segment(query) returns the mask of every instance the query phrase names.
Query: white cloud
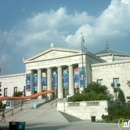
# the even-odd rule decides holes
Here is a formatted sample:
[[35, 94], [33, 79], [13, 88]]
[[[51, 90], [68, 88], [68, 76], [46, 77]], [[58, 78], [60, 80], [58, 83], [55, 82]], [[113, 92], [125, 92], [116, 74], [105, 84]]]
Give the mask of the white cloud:
[[[15, 51], [17, 51], [23, 48], [24, 48], [24, 52], [28, 48], [30, 49], [25, 53], [31, 53], [31, 45], [34, 48], [40, 49], [41, 47], [41, 45], [47, 46], [49, 42], [50, 43], [53, 42], [57, 44], [63, 44], [58, 46], [62, 46], [68, 40], [64, 40], [66, 39], [66, 35], [69, 34], [69, 30], [72, 28], [76, 28], [75, 29], [78, 27], [82, 28], [82, 25], [87, 23], [94, 23], [95, 18], [93, 16], [89, 16], [85, 11], [81, 13], [75, 12], [72, 14], [68, 14], [66, 10], [66, 8], [61, 7], [56, 11], [52, 10], [48, 12], [39, 13], [34, 15], [26, 20], [17, 25], [9, 32], [3, 32], [3, 38], [5, 42], [9, 45], [13, 45], [14, 48], [15, 46]], [[87, 25], [90, 26], [89, 24]], [[77, 34], [78, 36], [78, 31]]]
[[29, 56], [34, 54], [50, 46], [47, 44], [53, 43], [60, 47], [65, 46], [80, 48], [81, 37], [81, 33], [83, 33], [84, 38], [88, 47], [92, 46], [96, 47], [101, 45], [101, 43], [105, 42], [106, 39], [118, 39], [123, 38], [124, 40], [129, 37], [130, 31], [130, 23], [129, 25], [130, 17], [130, 1], [128, 0], [112, 0], [110, 6], [109, 4], [108, 8], [104, 10], [98, 18], [93, 17], [88, 15], [87, 12], [84, 11], [80, 13], [75, 11], [71, 14], [68, 14], [66, 8], [61, 7], [56, 11], [52, 10], [48, 12], [44, 12], [36, 14], [17, 25], [9, 32], [4, 31], [4, 32], [0, 31], [0, 45], [4, 44], [10, 49], [6, 49], [7, 54], [8, 55], [1, 56], [0, 58], [1, 62], [5, 63], [6, 59], [10, 59], [10, 55], [8, 51], [7, 50], [12, 49], [12, 53], [20, 54], [24, 56]]
[[101, 42], [103, 42], [107, 39], [117, 39], [124, 38], [124, 39], [129, 36], [130, 32], [130, 23], [129, 25], [130, 17], [130, 1], [128, 0], [112, 0], [111, 3], [107, 9], [102, 12], [100, 16], [96, 19], [94, 25], [90, 26], [90, 24], [86, 23], [87, 24], [82, 24], [75, 33], [76, 34], [70, 35], [69, 34], [66, 38], [66, 40], [69, 44], [70, 43], [76, 44], [80, 42], [80, 38], [79, 36], [81, 32], [83, 33], [85, 40], [88, 46], [96, 45], [100, 46]]

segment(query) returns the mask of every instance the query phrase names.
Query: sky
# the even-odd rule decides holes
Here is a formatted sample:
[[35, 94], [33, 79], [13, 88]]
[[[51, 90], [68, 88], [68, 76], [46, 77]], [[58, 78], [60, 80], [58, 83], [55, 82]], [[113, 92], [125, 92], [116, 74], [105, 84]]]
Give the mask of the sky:
[[0, 66], [2, 69], [1, 75], [6, 75], [20, 73], [25, 73], [25, 65], [23, 62], [23, 58], [26, 59], [49, 48], [52, 42], [56, 47], [60, 47], [74, 49], [80, 49], [81, 43], [81, 32], [83, 36], [87, 50], [92, 53], [96, 53], [106, 48], [106, 43], [108, 43], [110, 49], [111, 49], [123, 52], [130, 53], [130, 0], [0, 0]]

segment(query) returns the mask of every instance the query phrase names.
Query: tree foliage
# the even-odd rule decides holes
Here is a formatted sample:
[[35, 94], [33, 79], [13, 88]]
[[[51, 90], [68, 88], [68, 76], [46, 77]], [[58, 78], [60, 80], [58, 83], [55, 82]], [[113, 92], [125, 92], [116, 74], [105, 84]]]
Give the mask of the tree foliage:
[[88, 88], [85, 88], [85, 93], [94, 92], [97, 94], [101, 93], [106, 95], [107, 93], [106, 89], [107, 91], [107, 87], [104, 85], [101, 86], [101, 85], [95, 82], [93, 82], [86, 87]]
[[77, 101], [87, 101], [102, 100], [109, 100], [110, 98], [107, 94], [107, 87], [103, 85], [104, 86], [102, 86], [95, 82], [93, 82], [87, 86], [88, 87], [84, 89], [84, 93], [82, 94], [77, 94], [73, 96], [68, 98], [68, 101], [76, 102]]
[[6, 106], [6, 104], [3, 104], [0, 100], [0, 110], [5, 108]]

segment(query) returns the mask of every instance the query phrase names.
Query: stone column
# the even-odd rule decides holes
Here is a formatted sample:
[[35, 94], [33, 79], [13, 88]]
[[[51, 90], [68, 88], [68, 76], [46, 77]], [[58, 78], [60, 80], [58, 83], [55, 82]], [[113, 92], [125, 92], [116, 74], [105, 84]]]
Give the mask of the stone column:
[[[41, 73], [41, 69], [38, 69], [38, 92], [42, 92], [42, 86]], [[42, 96], [39, 96], [38, 99], [42, 99]]]
[[58, 98], [63, 98], [63, 91], [62, 78], [62, 70], [61, 66], [59, 67], [58, 68]]
[[34, 80], [33, 75], [34, 77], [34, 72], [35, 71], [31, 70], [30, 83], [31, 91], [31, 95], [34, 94]]
[[[52, 90], [52, 69], [51, 68], [47, 68], [47, 90]], [[50, 99], [52, 94], [47, 94], [47, 95], [49, 98]]]
[[74, 87], [73, 74], [73, 66], [71, 65], [69, 65], [69, 93], [70, 95], [74, 95]]

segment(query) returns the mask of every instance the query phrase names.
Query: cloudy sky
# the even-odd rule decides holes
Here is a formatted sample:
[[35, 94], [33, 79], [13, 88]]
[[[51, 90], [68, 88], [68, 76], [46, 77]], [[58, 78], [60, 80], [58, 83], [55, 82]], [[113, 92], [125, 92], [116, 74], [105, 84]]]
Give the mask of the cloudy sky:
[[49, 47], [50, 43], [54, 43], [58, 47], [72, 48], [76, 49], [80, 49], [80, 36], [81, 31], [85, 40], [85, 43], [88, 51], [95, 53], [99, 51], [104, 49], [106, 45], [106, 39], [108, 44], [111, 49], [120, 51], [130, 53], [130, 0], [0, 0], [0, 67], [2, 67], [2, 72], [0, 75], [5, 75], [10, 74], [21, 73], [25, 72], [25, 67], [23, 61], [23, 56], [25, 59], [43, 51]]

